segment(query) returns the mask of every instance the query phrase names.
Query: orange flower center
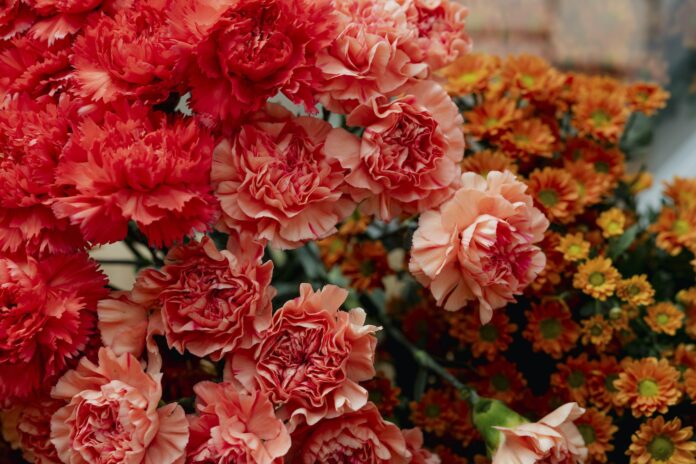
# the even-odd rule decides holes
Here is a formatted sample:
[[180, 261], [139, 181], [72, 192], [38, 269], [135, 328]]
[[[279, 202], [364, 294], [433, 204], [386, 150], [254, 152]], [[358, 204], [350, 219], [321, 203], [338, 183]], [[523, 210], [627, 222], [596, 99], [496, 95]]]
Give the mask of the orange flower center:
[[559, 199], [556, 191], [549, 189], [544, 189], [539, 192], [539, 199], [542, 204], [548, 207], [551, 207], [557, 204]]
[[603, 285], [605, 282], [605, 277], [603, 273], [599, 272], [594, 272], [590, 274], [589, 278], [589, 282], [592, 286], [597, 287]]
[[542, 335], [544, 339], [550, 340], [558, 338], [561, 334], [562, 328], [560, 321], [556, 319], [545, 319], [540, 322], [540, 330]]
[[643, 397], [647, 397], [651, 398], [657, 396], [659, 392], [659, 388], [657, 383], [652, 379], [646, 379], [639, 382], [638, 387], [638, 391], [639, 395]]
[[647, 448], [649, 452], [654, 459], [658, 461], [666, 461], [673, 455], [675, 448], [673, 443], [671, 439], [663, 435], [658, 435], [649, 443]]

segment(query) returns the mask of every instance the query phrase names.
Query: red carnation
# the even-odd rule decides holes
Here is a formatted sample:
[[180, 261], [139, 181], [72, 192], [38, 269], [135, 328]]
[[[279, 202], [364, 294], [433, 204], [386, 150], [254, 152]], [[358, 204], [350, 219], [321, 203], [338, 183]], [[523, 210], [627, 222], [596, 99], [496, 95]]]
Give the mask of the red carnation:
[[0, 404], [8, 404], [20, 399], [25, 399], [37, 392], [51, 387], [53, 383], [69, 366], [70, 361], [76, 358], [85, 347], [95, 327], [97, 301], [106, 295], [106, 278], [98, 269], [96, 262], [90, 260], [86, 254], [51, 256], [39, 261], [32, 258], [22, 262], [5, 259], [0, 260]]
[[87, 119], [79, 126], [65, 150], [57, 171], [57, 183], [73, 190], [73, 194], [57, 200], [54, 209], [58, 217], [69, 217], [72, 223], [79, 226], [86, 239], [94, 243], [109, 243], [123, 239], [127, 233], [128, 220], [134, 220], [153, 246], [169, 245], [196, 231], [206, 230], [214, 217], [217, 205], [210, 189], [210, 173], [213, 144], [213, 139], [191, 119], [179, 119], [174, 122], [168, 121], [165, 114], [152, 111], [140, 105], [130, 107], [122, 101], [112, 112], [108, 112], [98, 119]]
[[122, 96], [150, 103], [162, 101], [182, 83], [183, 47], [176, 45], [170, 31], [164, 9], [143, 4], [138, 7], [121, 11], [113, 17], [101, 14], [76, 41], [72, 61], [75, 68], [75, 78], [80, 88], [78, 93], [93, 100], [112, 101]]
[[6, 254], [42, 256], [47, 254], [66, 253], [79, 249], [85, 244], [78, 228], [70, 225], [69, 220], [56, 218], [51, 208], [51, 202], [58, 193], [54, 187], [54, 174], [59, 156], [69, 136], [69, 120], [66, 116], [66, 108], [70, 103], [65, 97], [58, 105], [48, 96], [34, 102], [24, 94], [11, 102], [10, 106], [0, 112], [0, 192], [0, 251]]
[[[86, 21], [86, 17], [102, 3], [102, 0], [24, 0], [28, 4], [43, 18], [39, 19], [29, 33], [35, 38], [44, 42], [52, 43], [57, 40], [63, 39], [79, 31]], [[123, 2], [127, 5], [127, 0]]]
[[0, 40], [7, 40], [24, 31], [30, 27], [34, 21], [35, 15], [26, 5], [22, 0], [8, 0], [0, 6]]
[[187, 0], [174, 12], [172, 20], [193, 35], [189, 40], [195, 43], [195, 59], [191, 68], [192, 104], [195, 110], [214, 119], [236, 118], [242, 114], [260, 109], [269, 98], [281, 92], [295, 103], [303, 103], [308, 108], [313, 108], [315, 99], [313, 93], [319, 74], [315, 61], [317, 52], [331, 43], [336, 28], [331, 0], [225, 0], [214, 4], [201, 0], [193, 5]]

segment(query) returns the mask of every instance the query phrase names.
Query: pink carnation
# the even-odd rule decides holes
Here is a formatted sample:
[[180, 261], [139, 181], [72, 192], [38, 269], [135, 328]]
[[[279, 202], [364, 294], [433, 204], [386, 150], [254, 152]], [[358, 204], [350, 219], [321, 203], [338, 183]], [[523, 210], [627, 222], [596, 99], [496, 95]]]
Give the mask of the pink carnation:
[[290, 447], [290, 436], [285, 426], [275, 415], [273, 405], [264, 393], [258, 391], [251, 393], [240, 392], [228, 383], [202, 382], [194, 386], [196, 397], [196, 415], [189, 417], [191, 437], [187, 449], [187, 463], [193, 464], [198, 463], [226, 462], [238, 464], [283, 464], [283, 458]]
[[68, 99], [62, 98], [59, 105], [47, 96], [34, 101], [25, 94], [12, 101], [8, 108], [0, 111], [0, 192], [0, 252], [17, 256], [31, 255], [37, 257], [53, 254], [68, 253], [83, 247], [85, 243], [78, 228], [71, 225], [67, 219], [58, 219], [50, 208], [54, 197], [61, 192], [54, 187], [55, 171], [59, 157], [69, 136]]
[[97, 305], [98, 327], [103, 345], [109, 348], [118, 356], [128, 352], [139, 359], [145, 348], [149, 313], [147, 307], [133, 301], [130, 292], [119, 291], [110, 293], [109, 298], [102, 299]]
[[424, 440], [422, 431], [418, 428], [411, 429], [407, 429], [401, 430], [406, 443], [407, 448], [412, 455], [411, 464], [441, 464], [441, 460], [438, 456], [423, 448], [423, 444]]
[[39, 261], [29, 257], [25, 262], [0, 259], [0, 404], [6, 404], [27, 398], [43, 389], [49, 388], [86, 346], [95, 328], [95, 309], [98, 300], [106, 295], [106, 278], [98, 269], [96, 262], [90, 260], [86, 254], [57, 255]]
[[210, 169], [212, 157], [213, 139], [192, 120], [178, 119], [173, 122], [168, 121], [166, 115], [140, 105], [130, 106], [122, 102], [112, 112], [108, 112], [101, 118], [88, 118], [81, 123], [64, 153], [58, 168], [57, 182], [60, 186], [72, 190], [72, 195], [57, 199], [53, 209], [58, 217], [68, 217], [73, 224], [78, 225], [87, 240], [100, 244], [119, 241], [126, 236], [129, 220], [134, 221], [153, 246], [170, 245], [190, 234], [208, 229], [215, 216], [217, 204], [210, 190]]
[[137, 304], [155, 310], [150, 322], [151, 329], [163, 333], [169, 346], [182, 353], [186, 350], [199, 357], [209, 356], [215, 361], [220, 360], [225, 353], [241, 348], [249, 348], [259, 342], [262, 334], [271, 323], [271, 301], [276, 292], [270, 285], [273, 267], [272, 261], [261, 263], [264, 248], [247, 235], [240, 237], [233, 233], [226, 250], [218, 251], [213, 241], [206, 236], [201, 242], [194, 242], [174, 248], [168, 253], [164, 267], [160, 270], [146, 269], [139, 275], [133, 290], [132, 298]]
[[188, 426], [183, 409], [175, 402], [159, 407], [162, 395], [161, 374], [146, 374], [137, 359], [128, 353], [118, 357], [107, 348], [99, 350], [98, 365], [83, 357], [76, 369], [67, 372], [58, 382], [52, 392], [52, 396], [67, 403], [54, 414], [51, 423], [51, 437], [60, 458], [64, 462], [74, 464], [104, 464], [118, 462], [131, 464], [150, 463], [175, 464], [183, 463], [185, 458], [185, 447], [188, 440]]
[[545, 266], [545, 255], [535, 243], [541, 241], [549, 223], [542, 213], [533, 206], [533, 200], [526, 192], [525, 184], [517, 180], [512, 173], [492, 171], [485, 177], [469, 172], [462, 174], [462, 185], [450, 200], [442, 204], [438, 210], [425, 212], [420, 218], [418, 228], [414, 234], [409, 269], [421, 284], [430, 288], [438, 304], [451, 311], [461, 309], [470, 301], [478, 301], [482, 323], [490, 321], [493, 311], [513, 301]]
[[171, 33], [163, 4], [142, 2], [135, 8], [121, 10], [113, 17], [102, 14], [96, 17], [75, 42], [72, 62], [75, 68], [74, 76], [78, 84], [80, 94], [93, 100], [113, 101], [122, 96], [148, 103], [161, 102], [181, 86], [185, 61], [185, 48], [176, 43]]
[[222, 208], [221, 228], [249, 232], [260, 239], [271, 241], [272, 246], [282, 248], [295, 248], [310, 240], [317, 240], [334, 233], [336, 224], [352, 212], [355, 205], [344, 192], [344, 173], [338, 161], [326, 157], [323, 145], [332, 126], [317, 118], [295, 117], [277, 105], [270, 105], [267, 113], [257, 115], [258, 121], [241, 126], [232, 138], [224, 140], [215, 148], [212, 175], [215, 191]]
[[243, 114], [261, 109], [267, 99], [281, 92], [295, 103], [303, 103], [309, 109], [314, 107], [314, 90], [320, 75], [315, 63], [317, 52], [329, 45], [335, 33], [335, 18], [330, 0], [225, 0], [218, 2], [183, 0], [172, 11], [172, 20], [178, 28], [188, 34], [187, 40], [194, 45], [194, 58], [190, 68], [191, 100], [193, 109], [214, 120], [236, 119]]
[[376, 97], [395, 94], [405, 84], [413, 79], [428, 77], [428, 66], [420, 60], [422, 52], [414, 41], [418, 38], [418, 30], [407, 19], [407, 7], [399, 4], [396, 0], [337, 0], [336, 5], [339, 16], [339, 34], [331, 46], [322, 49], [316, 61], [323, 74], [322, 103], [333, 111], [347, 113], [360, 103], [365, 103]]
[[414, 214], [436, 207], [451, 196], [460, 175], [459, 163], [464, 155], [464, 139], [461, 127], [463, 120], [457, 108], [443, 89], [432, 81], [423, 81], [403, 91], [404, 95], [396, 100], [376, 99], [369, 104], [357, 108], [347, 117], [347, 125], [365, 127], [362, 137], [358, 137], [343, 129], [333, 129], [327, 138], [326, 147], [327, 156], [336, 158], [349, 173], [346, 177], [354, 200], [358, 202], [364, 200], [360, 208], [367, 214], [375, 214], [385, 221], [389, 221], [403, 213]]
[[332, 419], [325, 419], [313, 426], [303, 426], [292, 434], [293, 444], [286, 462], [301, 464], [356, 462], [376, 464], [405, 464], [413, 462], [403, 435], [397, 426], [384, 420], [373, 403], [368, 403], [359, 410], [347, 413]]
[[267, 394], [274, 404], [281, 407], [278, 412], [280, 418], [290, 420], [291, 427], [305, 419], [308, 424], [314, 424], [324, 417], [334, 417], [343, 413], [361, 408], [367, 401], [367, 391], [357, 383], [374, 377], [375, 372], [373, 367], [377, 327], [365, 324], [366, 313], [359, 307], [347, 312], [338, 309], [348, 296], [348, 291], [330, 285], [315, 293], [309, 284], [301, 284], [299, 297], [288, 302], [274, 314], [272, 324], [259, 345], [250, 349], [233, 351], [225, 368], [225, 378], [248, 391], [259, 390]]
[[57, 464], [61, 463], [54, 446], [50, 440], [50, 428], [51, 418], [55, 411], [65, 403], [49, 398], [42, 398], [34, 401], [17, 405], [10, 409], [0, 412], [0, 420], [2, 424], [2, 436], [10, 444], [13, 449], [20, 449], [25, 460], [35, 464]]
[[525, 423], [512, 428], [496, 427], [501, 433], [501, 439], [498, 449], [493, 458], [493, 464], [508, 464], [512, 463], [529, 464], [541, 463], [556, 464], [572, 464], [584, 462], [587, 457], [588, 451], [581, 434], [573, 422], [584, 414], [585, 410], [581, 408], [575, 403], [567, 403], [535, 423]]

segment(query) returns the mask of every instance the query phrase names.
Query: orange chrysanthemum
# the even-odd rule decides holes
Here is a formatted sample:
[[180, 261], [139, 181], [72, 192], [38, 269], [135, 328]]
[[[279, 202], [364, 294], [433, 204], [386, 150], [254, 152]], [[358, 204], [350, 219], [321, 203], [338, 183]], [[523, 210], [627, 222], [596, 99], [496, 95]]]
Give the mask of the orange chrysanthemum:
[[678, 403], [681, 393], [678, 387], [679, 372], [664, 359], [658, 360], [652, 357], [626, 362], [614, 385], [618, 390], [617, 399], [620, 403], [630, 407], [634, 417], [650, 416], [656, 412], [667, 413], [668, 407]]
[[682, 251], [684, 247], [692, 249], [696, 247], [696, 208], [679, 211], [672, 207], [664, 207], [661, 212], [656, 222], [649, 227], [649, 231], [657, 234], [656, 241], [657, 246], [671, 254], [676, 255]]
[[337, 234], [318, 241], [317, 244], [319, 248], [320, 257], [326, 269], [330, 269], [343, 260], [345, 256], [347, 247], [347, 242], [344, 237]]
[[419, 401], [410, 402], [411, 413], [410, 418], [414, 425], [418, 426], [428, 433], [432, 433], [439, 437], [448, 435], [461, 442], [463, 446], [467, 445], [474, 435], [474, 430], [470, 418], [470, 411], [467, 402], [460, 398], [457, 393], [451, 390], [428, 389], [423, 395]]
[[511, 124], [509, 131], [504, 134], [501, 138], [502, 147], [508, 152], [516, 154], [518, 157], [531, 156], [552, 157], [555, 141], [556, 140], [551, 129], [538, 118], [518, 120]]
[[341, 270], [345, 277], [350, 280], [351, 286], [357, 290], [364, 291], [376, 288], [382, 286], [382, 278], [389, 274], [390, 270], [387, 258], [387, 252], [381, 241], [366, 241], [355, 244], [352, 248], [351, 252], [346, 255], [345, 259], [341, 264]]
[[676, 208], [682, 210], [689, 210], [696, 207], [696, 178], [682, 178], [677, 176], [670, 182], [665, 182], [665, 195], [673, 201]]
[[673, 351], [671, 350], [665, 354], [669, 355], [671, 363], [682, 373], [689, 369], [696, 369], [696, 345], [690, 344], [679, 344]]
[[693, 464], [696, 460], [696, 442], [692, 441], [693, 433], [692, 426], [682, 428], [681, 420], [676, 418], [666, 423], [662, 416], [658, 416], [643, 423], [635, 434], [631, 437], [632, 443], [626, 453], [630, 458], [630, 464]]
[[444, 463], [453, 464], [468, 464], [467, 458], [455, 453], [455, 451], [443, 445], [437, 445], [434, 449], [435, 454], [440, 458], [440, 462]]
[[573, 283], [574, 287], [595, 298], [603, 301], [613, 294], [621, 277], [618, 271], [612, 266], [612, 262], [610, 258], [597, 257], [581, 264], [578, 268], [577, 272], [574, 277]]
[[470, 346], [472, 353], [475, 357], [484, 357], [490, 361], [496, 358], [498, 354], [506, 351], [512, 340], [511, 334], [517, 330], [517, 325], [510, 322], [505, 312], [495, 311], [490, 322], [482, 325], [478, 313], [470, 311], [457, 311], [449, 314], [448, 318], [450, 325], [449, 334], [463, 344]]
[[613, 328], [602, 315], [595, 315], [582, 321], [581, 340], [584, 345], [593, 345], [599, 352], [603, 352], [611, 341], [613, 337]]
[[571, 161], [584, 161], [591, 164], [595, 173], [595, 182], [601, 182], [605, 192], [615, 187], [618, 181], [624, 176], [625, 170], [625, 156], [621, 151], [615, 148], [609, 148], [601, 144], [586, 138], [571, 138], [566, 141], [566, 149], [564, 153], [565, 158]]
[[635, 195], [650, 188], [653, 183], [653, 177], [651, 173], [645, 170], [641, 170], [635, 173], [629, 173], [625, 174], [622, 181], [628, 185], [631, 193]]
[[[433, 298], [429, 296], [421, 299], [416, 306], [411, 308], [403, 315], [402, 322], [402, 330], [405, 336], [418, 346], [431, 351], [435, 351], [442, 348], [442, 337], [448, 332], [448, 323], [442, 315], [442, 310], [437, 305]], [[400, 302], [399, 305], [403, 309], [404, 304]]]
[[577, 402], [581, 406], [585, 407], [589, 395], [588, 384], [588, 380], [592, 375], [596, 364], [588, 359], [587, 353], [583, 353], [577, 357], [568, 357], [565, 363], [559, 363], [557, 366], [557, 371], [551, 375], [551, 385], [564, 395], [564, 400]]
[[556, 95], [560, 93], [564, 80], [563, 75], [553, 68], [542, 58], [538, 56], [526, 54], [508, 57], [504, 63], [502, 73], [503, 77], [508, 83], [512, 90], [524, 97], [530, 98], [534, 100], [546, 101], [553, 100]]
[[607, 462], [607, 453], [613, 451], [614, 446], [611, 442], [618, 428], [612, 423], [612, 417], [593, 408], [588, 408], [583, 415], [574, 422], [582, 436], [588, 451], [590, 462], [603, 463]]
[[649, 116], [653, 115], [659, 110], [665, 107], [670, 96], [670, 94], [658, 85], [653, 83], [638, 82], [628, 86], [627, 93], [628, 104], [631, 111], [641, 112]]
[[606, 238], [623, 235], [626, 223], [626, 217], [621, 209], [615, 207], [601, 213], [597, 221], [597, 225], [601, 228], [603, 236]]
[[691, 398], [691, 402], [696, 405], [696, 369], [687, 369], [683, 375], [684, 389], [687, 395]]
[[465, 127], [467, 132], [476, 137], [483, 138], [495, 137], [509, 127], [511, 123], [521, 117], [521, 111], [517, 108], [515, 100], [503, 98], [487, 100], [482, 104], [477, 106], [463, 115], [466, 122]]
[[569, 173], [563, 169], [546, 167], [542, 170], [536, 170], [530, 174], [528, 181], [529, 188], [529, 192], [535, 200], [535, 202], [552, 222], [557, 221], [566, 222], [572, 218], [572, 214], [576, 207], [576, 203], [579, 197], [578, 192], [578, 186]]
[[560, 238], [560, 242], [556, 250], [562, 253], [565, 260], [573, 262], [583, 260], [589, 256], [590, 248], [590, 243], [584, 240], [582, 232], [580, 232], [573, 234], [568, 234]]
[[532, 304], [532, 310], [524, 312], [528, 323], [523, 332], [523, 336], [532, 343], [533, 350], [544, 352], [557, 359], [574, 347], [579, 335], [579, 326], [572, 318], [572, 314], [565, 303], [558, 299], [548, 299], [538, 304]]
[[369, 391], [369, 400], [375, 404], [384, 417], [392, 417], [394, 410], [400, 403], [400, 397], [401, 389], [397, 386], [393, 385], [392, 382], [381, 374], [376, 375], [378, 376], [360, 384]]
[[629, 304], [635, 306], [646, 306], [653, 303], [655, 291], [650, 283], [647, 279], [647, 275], [643, 274], [633, 276], [627, 279], [620, 280], [617, 285], [616, 293], [619, 298]]
[[475, 172], [485, 177], [490, 171], [507, 171], [516, 172], [517, 168], [511, 157], [500, 151], [483, 150], [465, 158], [461, 161], [462, 172]]
[[507, 403], [511, 403], [518, 401], [524, 397], [524, 390], [527, 384], [525, 379], [514, 364], [504, 359], [500, 358], [492, 362], [481, 365], [477, 369], [480, 378], [473, 382], [478, 392], [484, 396], [494, 398]]
[[451, 64], [442, 69], [438, 70], [436, 74], [446, 79], [444, 87], [450, 95], [457, 96], [461, 96], [473, 93], [478, 93], [486, 90], [490, 79], [495, 71], [500, 67], [500, 58], [496, 56], [482, 53], [469, 53], [460, 57]]
[[612, 405], [616, 410], [622, 407], [617, 398], [618, 389], [614, 385], [614, 381], [619, 378], [619, 374], [622, 369], [615, 357], [602, 355], [599, 360], [593, 363], [591, 372], [587, 380], [587, 386], [591, 403], [601, 410], [609, 409]]
[[671, 303], [667, 302], [661, 302], [647, 308], [647, 314], [644, 319], [648, 326], [656, 333], [663, 333], [669, 335], [675, 335], [677, 331], [683, 326], [684, 313]]
[[607, 142], [616, 143], [624, 128], [628, 115], [628, 110], [625, 105], [623, 96], [612, 93], [590, 90], [579, 95], [577, 103], [573, 106], [573, 124], [581, 135], [588, 135]]
[[681, 290], [677, 293], [677, 299], [685, 305], [690, 306], [696, 306], [696, 285], [688, 288]]
[[578, 185], [578, 205], [582, 207], [587, 206], [591, 206], [600, 202], [607, 193], [612, 181], [609, 175], [605, 173], [598, 174], [595, 170], [594, 165], [587, 161], [581, 159], [573, 161], [566, 161], [563, 168], [569, 173]]

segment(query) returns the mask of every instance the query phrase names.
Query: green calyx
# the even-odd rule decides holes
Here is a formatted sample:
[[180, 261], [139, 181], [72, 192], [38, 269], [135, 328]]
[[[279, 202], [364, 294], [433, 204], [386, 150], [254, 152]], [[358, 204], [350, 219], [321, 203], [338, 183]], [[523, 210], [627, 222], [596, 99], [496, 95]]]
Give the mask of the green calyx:
[[485, 398], [481, 398], [478, 403], [474, 406], [473, 415], [473, 422], [476, 427], [483, 437], [489, 450], [493, 451], [497, 449], [500, 439], [501, 432], [493, 427], [501, 427], [512, 428], [530, 421], [509, 408], [502, 401]]

